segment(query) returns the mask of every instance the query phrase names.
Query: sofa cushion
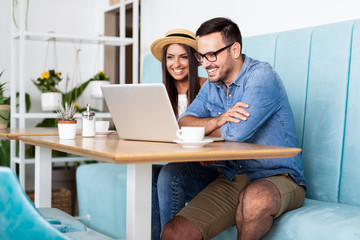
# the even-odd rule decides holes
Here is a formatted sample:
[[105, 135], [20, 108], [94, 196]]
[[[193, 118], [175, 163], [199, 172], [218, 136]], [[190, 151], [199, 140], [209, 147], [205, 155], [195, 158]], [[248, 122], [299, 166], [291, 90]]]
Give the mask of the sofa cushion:
[[[288, 240], [300, 239], [313, 240], [317, 239], [336, 240], [342, 239], [351, 240], [356, 240], [360, 239], [360, 208], [358, 207], [344, 204], [333, 203], [315, 200], [306, 199], [303, 206], [300, 208], [286, 213], [275, 220], [271, 231], [262, 239], [265, 240], [275, 239]], [[220, 240], [237, 239], [237, 231], [235, 226], [228, 229], [217, 236], [212, 240]]]
[[[126, 190], [127, 182], [126, 180], [127, 166], [123, 165], [106, 163], [98, 163], [94, 164], [82, 165], [77, 168], [76, 176], [77, 182], [77, 192], [79, 208], [79, 215], [82, 219], [81, 220], [86, 226], [114, 238], [126, 238]], [[88, 215], [89, 219], [85, 219]]]
[[360, 206], [360, 188], [356, 183], [360, 182], [360, 176], [359, 172], [360, 166], [360, 112], [360, 66], [360, 23], [358, 20], [354, 25], [352, 34], [353, 34], [351, 53], [351, 61], [349, 78], [348, 97], [345, 134], [342, 166], [341, 171], [341, 178], [339, 194], [339, 202]]
[[54, 208], [37, 208], [37, 209], [44, 218], [48, 220], [48, 222], [52, 224], [53, 227], [64, 233], [65, 232], [75, 232], [86, 231], [86, 228], [84, 224], [70, 215], [58, 209]]
[[300, 208], [286, 213], [276, 220], [270, 232], [263, 238], [264, 240], [271, 239], [280, 239], [284, 240], [289, 239], [307, 239], [305, 240], [320, 239], [333, 240], [344, 239], [350, 240], [360, 239], [360, 208], [358, 207], [344, 204], [333, 203], [315, 200], [306, 199], [304, 205]]

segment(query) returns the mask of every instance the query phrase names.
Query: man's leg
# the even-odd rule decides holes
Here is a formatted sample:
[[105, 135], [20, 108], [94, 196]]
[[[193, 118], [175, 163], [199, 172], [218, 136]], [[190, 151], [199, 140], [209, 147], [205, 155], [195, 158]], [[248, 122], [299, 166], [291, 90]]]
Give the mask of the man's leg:
[[305, 191], [303, 187], [298, 185], [286, 174], [283, 174], [256, 181], [248, 185], [239, 195], [239, 204], [236, 210], [236, 223], [238, 231], [238, 239], [261, 239], [271, 228], [273, 220], [285, 212], [298, 208], [303, 204], [305, 197]]
[[[164, 240], [185, 240], [183, 239], [190, 240], [202, 240], [203, 238], [201, 231], [193, 224], [188, 220], [185, 218], [181, 216], [176, 216], [166, 225], [163, 231], [161, 239]], [[186, 229], [186, 231], [183, 230]]]
[[236, 211], [236, 223], [238, 231], [238, 240], [245, 239], [259, 239], [267, 233], [270, 229], [272, 225], [274, 217], [280, 209], [281, 201], [281, 197], [279, 192], [275, 185], [270, 182], [262, 180], [254, 182], [250, 184], [240, 193], [239, 200], [239, 204]]
[[180, 211], [176, 217], [165, 226], [162, 237], [163, 240], [172, 239], [185, 239], [189, 240], [196, 239], [203, 239], [207, 240], [213, 238], [224, 230], [234, 225], [235, 223], [235, 212], [238, 205], [238, 198], [240, 191], [249, 184], [248, 180], [245, 174], [238, 175], [230, 182], [226, 179], [224, 175], [222, 173], [216, 180], [211, 183]]
[[219, 173], [215, 167], [205, 166], [195, 163], [169, 163], [162, 168], [159, 174], [157, 182], [157, 190], [161, 223], [162, 228], [184, 207], [188, 198], [192, 199], [194, 197], [210, 183], [218, 177]]

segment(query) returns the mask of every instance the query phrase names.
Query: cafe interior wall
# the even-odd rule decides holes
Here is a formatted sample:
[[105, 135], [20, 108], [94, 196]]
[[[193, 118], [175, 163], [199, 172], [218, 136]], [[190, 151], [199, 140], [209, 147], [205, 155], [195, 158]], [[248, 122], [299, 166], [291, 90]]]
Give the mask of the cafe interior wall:
[[[69, 78], [67, 92], [71, 89], [95, 75], [97, 71], [102, 70], [103, 67], [102, 62], [95, 59], [98, 48], [96, 44], [82, 44], [70, 42], [56, 42], [56, 65], [54, 59], [53, 43], [45, 41], [25, 41], [26, 52], [25, 63], [25, 90], [30, 94], [32, 106], [29, 112], [41, 112], [40, 96], [39, 91], [31, 81], [41, 76], [41, 73], [45, 70], [56, 68], [57, 71], [62, 73], [62, 80], [59, 85], [60, 90], [65, 91], [66, 80]], [[34, 0], [28, 1], [20, 0], [23, 2], [29, 2], [28, 15], [27, 22], [29, 31], [42, 33], [53, 32], [64, 35], [87, 36], [97, 36], [102, 30], [101, 11], [98, 7], [98, 0]], [[5, 70], [3, 75], [1, 81], [10, 80], [10, 46], [11, 24], [13, 24], [11, 8], [12, 1], [8, 0], [0, 0], [0, 71]], [[96, 104], [90, 97], [89, 91], [85, 91], [84, 96], [78, 99], [80, 106], [85, 106], [88, 102]], [[26, 127], [33, 127], [43, 119], [30, 119], [26, 121]], [[76, 49], [80, 49], [79, 54], [79, 65], [75, 66]], [[103, 57], [100, 53], [99, 58]], [[9, 90], [6, 94], [10, 94]]]
[[184, 0], [180, 1], [170, 0], [141, 0], [141, 40], [140, 49], [141, 55], [140, 59], [143, 59], [145, 55], [150, 53], [149, 49], [152, 42], [158, 38], [163, 37], [168, 30], [175, 28], [185, 28], [195, 32], [201, 23], [211, 18], [222, 16], [228, 17], [235, 21], [239, 26], [243, 36], [244, 37], [307, 27], [360, 18], [360, 0], [290, 0], [258, 0], [254, 1], [248, 0]]
[[[102, 11], [103, 7], [99, 2], [105, 0], [31, 0], [29, 5], [28, 16], [28, 31], [45, 33], [50, 31], [63, 35], [86, 36], [96, 36], [103, 31]], [[82, 44], [70, 42], [57, 42], [56, 45], [57, 66], [56, 70], [62, 73], [63, 80], [61, 81], [59, 86], [60, 90], [65, 91], [66, 78], [70, 78], [68, 85], [68, 91], [76, 85], [87, 80], [96, 74], [97, 71], [102, 70], [103, 66], [102, 62], [95, 59], [98, 52], [98, 46], [95, 44]], [[45, 62], [48, 43], [44, 41], [26, 41], [25, 76], [25, 91], [30, 94], [32, 106], [29, 112], [41, 112], [40, 96], [39, 91], [30, 80], [41, 76], [42, 71], [56, 67], [54, 63], [53, 45], [50, 42], [46, 64]], [[10, 50], [11, 24], [13, 24], [11, 9], [11, 0], [0, 0], [0, 71], [5, 70], [0, 80], [8, 82], [7, 88], [10, 88]], [[26, 189], [33, 189], [34, 173], [34, 164], [26, 164]], [[90, 97], [88, 89], [78, 101], [83, 106], [88, 103], [97, 104]], [[33, 127], [43, 119], [29, 119], [25, 122], [27, 127]], [[79, 66], [75, 68], [76, 49], [81, 49], [79, 52]], [[74, 75], [80, 73], [81, 78]], [[101, 69], [95, 69], [96, 65]], [[63, 165], [63, 163], [57, 163], [57, 165]], [[98, 57], [102, 58], [101, 52]], [[10, 94], [9, 90], [6, 94]]]

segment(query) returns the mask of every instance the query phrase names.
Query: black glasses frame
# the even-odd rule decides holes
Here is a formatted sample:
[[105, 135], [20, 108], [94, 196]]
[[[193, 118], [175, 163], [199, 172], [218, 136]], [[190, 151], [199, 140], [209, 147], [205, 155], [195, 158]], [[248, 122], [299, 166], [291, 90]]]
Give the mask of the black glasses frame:
[[[210, 62], [215, 62], [217, 59], [217, 54], [218, 54], [228, 48], [232, 46], [235, 42], [233, 43], [228, 45], [214, 52], [208, 52], [204, 54], [200, 54], [199, 52], [195, 52], [194, 54], [196, 59], [201, 63], [203, 62], [203, 58], [204, 58], [208, 59], [206, 60]], [[206, 56], [208, 55], [212, 55], [216, 58], [213, 60], [208, 60], [210, 59]]]

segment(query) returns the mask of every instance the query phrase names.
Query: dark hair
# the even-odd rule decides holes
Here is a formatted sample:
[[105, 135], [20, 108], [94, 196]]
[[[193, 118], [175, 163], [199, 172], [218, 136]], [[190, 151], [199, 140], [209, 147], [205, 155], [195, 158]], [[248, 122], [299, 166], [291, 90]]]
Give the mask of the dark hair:
[[[198, 74], [198, 63], [194, 55], [195, 51], [193, 48], [187, 45], [178, 43], [183, 46], [187, 52], [189, 64], [188, 78], [189, 84], [187, 94], [188, 106], [194, 100], [197, 94], [200, 89], [200, 86]], [[169, 46], [168, 44], [163, 48], [162, 63], [163, 82], [167, 90], [175, 116], [178, 118], [178, 94], [175, 82], [176, 81], [170, 74], [167, 70], [166, 65], [166, 53]]]
[[240, 30], [238, 26], [238, 25], [228, 18], [218, 17], [219, 18], [214, 18], [207, 21], [201, 24], [201, 25], [196, 32], [196, 36], [200, 36], [199, 37], [213, 33], [220, 32], [222, 36], [224, 43], [227, 45], [231, 44], [235, 42], [239, 42], [242, 48], [242, 38]]

